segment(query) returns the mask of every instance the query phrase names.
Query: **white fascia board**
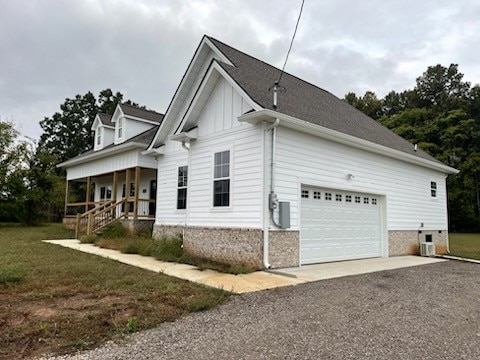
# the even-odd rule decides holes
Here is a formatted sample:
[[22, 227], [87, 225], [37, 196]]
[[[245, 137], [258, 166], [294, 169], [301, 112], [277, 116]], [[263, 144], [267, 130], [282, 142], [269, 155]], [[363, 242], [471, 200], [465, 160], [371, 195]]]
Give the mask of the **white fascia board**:
[[142, 155], [147, 156], [155, 156], [164, 155], [165, 153], [165, 146], [164, 144], [156, 148], [154, 148], [147, 150], [141, 152]]
[[117, 105], [111, 119], [112, 122], [115, 123], [118, 117], [124, 116], [124, 114], [119, 104], [117, 104]]
[[195, 63], [197, 62], [200, 53], [201, 53], [205, 46], [208, 46], [218, 57], [221, 61], [229, 65], [233, 66], [232, 62], [204, 35], [201, 42], [195, 52], [194, 56], [190, 62], [186, 72], [182, 79], [166, 112], [163, 120], [160, 126], [152, 140], [148, 148], [148, 150], [152, 149], [157, 141], [159, 135], [165, 127], [170, 126], [170, 110], [172, 106], [178, 99], [183, 88], [185, 83], [190, 76]]
[[155, 125], [159, 125], [159, 122], [154, 122], [156, 121], [149, 120], [142, 118], [137, 117], [125, 114], [124, 116], [127, 120], [128, 119], [139, 121], [146, 123]]
[[67, 168], [74, 165], [77, 165], [109, 156], [114, 154], [123, 152], [131, 149], [138, 148], [144, 148], [145, 144], [138, 143], [134, 142], [130, 142], [128, 143], [124, 143], [114, 147], [90, 153], [90, 154], [76, 158], [71, 159], [57, 165], [55, 167], [62, 168]]
[[197, 139], [198, 135], [198, 128], [196, 127], [187, 132], [183, 132], [169, 136], [169, 140], [170, 139], [174, 141], [188, 141]]
[[460, 170], [426, 159], [422, 158], [394, 149], [333, 130], [287, 115], [268, 109], [262, 110], [241, 115], [238, 119], [241, 122], [247, 122], [253, 124], [258, 124], [261, 122], [271, 122], [275, 119], [280, 119], [280, 125], [304, 132], [336, 142], [393, 158], [428, 168], [448, 174], [458, 174]]
[[221, 61], [231, 66], [235, 66], [234, 65], [210, 40], [206, 37], [205, 36], [202, 40], [202, 45], [205, 44], [206, 44], [213, 50], [220, 60]]
[[104, 125], [103, 124], [101, 121], [99, 116], [97, 115], [96, 115], [93, 124], [92, 122], [91, 131], [95, 131], [100, 124]]
[[214, 71], [218, 72], [241, 96], [243, 98], [247, 101], [248, 105], [252, 107], [256, 111], [264, 109], [254, 101], [230, 76], [218, 63], [216, 60], [213, 60], [211, 64], [196, 93], [186, 113], [185, 114], [179, 127], [180, 132], [189, 118], [198, 101], [205, 89], [206, 85], [213, 74]]

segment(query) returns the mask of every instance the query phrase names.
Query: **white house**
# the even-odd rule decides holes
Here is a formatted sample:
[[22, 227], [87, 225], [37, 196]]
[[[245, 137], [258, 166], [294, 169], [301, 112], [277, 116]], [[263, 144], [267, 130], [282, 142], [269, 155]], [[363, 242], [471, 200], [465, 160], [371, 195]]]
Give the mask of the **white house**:
[[[185, 252], [219, 261], [244, 264], [259, 268], [276, 268], [331, 261], [419, 253], [419, 242], [434, 242], [437, 253], [446, 253], [448, 245], [446, 177], [458, 171], [440, 162], [325, 90], [280, 70], [208, 36], [204, 36], [164, 116], [142, 135], [151, 134], [149, 145], [142, 148], [134, 137], [122, 144], [118, 133], [120, 128], [126, 135], [131, 121], [121, 105], [117, 109], [128, 122], [121, 125], [117, 111], [112, 119], [115, 129], [114, 144], [107, 145], [112, 125], [99, 117], [93, 127], [99, 132], [94, 151], [61, 164], [67, 168], [69, 180], [96, 177], [96, 200], [102, 198], [101, 184], [115, 183], [115, 173], [134, 168], [146, 173], [143, 189], [155, 177], [150, 169], [157, 169], [156, 211], [153, 237], [182, 234]], [[117, 180], [116, 195], [112, 195], [117, 202], [126, 200], [120, 195], [122, 180]], [[138, 190], [131, 197], [138, 198]]]
[[[163, 114], [125, 104], [118, 104], [113, 115], [98, 114], [91, 127], [94, 134], [94, 144], [93, 149], [58, 165], [67, 171], [67, 180], [66, 209], [64, 222], [71, 225], [78, 224], [77, 230], [91, 232], [113, 220], [120, 218], [127, 220], [124, 225], [134, 226], [142, 228], [152, 224], [155, 213], [156, 189], [156, 173], [157, 163], [154, 157], [141, 155], [143, 151], [147, 148], [163, 119]], [[72, 187], [79, 184], [83, 186], [86, 194], [84, 201], [71, 202], [69, 193]]]
[[283, 74], [277, 90], [274, 85], [280, 76], [280, 70], [210, 37], [204, 36], [170, 104], [163, 121], [145, 154], [153, 153], [158, 159], [158, 187], [154, 237], [178, 233], [183, 234], [184, 249], [193, 254], [221, 261], [243, 263], [258, 267], [287, 267], [322, 262], [418, 253], [420, 241], [434, 241], [438, 253], [446, 252], [448, 244], [446, 177], [458, 171], [443, 164], [330, 93], [294, 76]]

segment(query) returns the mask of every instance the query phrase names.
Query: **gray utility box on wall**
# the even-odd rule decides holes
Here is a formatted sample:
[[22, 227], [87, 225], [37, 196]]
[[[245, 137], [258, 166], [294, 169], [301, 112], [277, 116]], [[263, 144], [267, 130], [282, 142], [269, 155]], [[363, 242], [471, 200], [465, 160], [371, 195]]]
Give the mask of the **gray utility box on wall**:
[[282, 229], [285, 229], [290, 227], [290, 203], [288, 202], [279, 202], [279, 224]]

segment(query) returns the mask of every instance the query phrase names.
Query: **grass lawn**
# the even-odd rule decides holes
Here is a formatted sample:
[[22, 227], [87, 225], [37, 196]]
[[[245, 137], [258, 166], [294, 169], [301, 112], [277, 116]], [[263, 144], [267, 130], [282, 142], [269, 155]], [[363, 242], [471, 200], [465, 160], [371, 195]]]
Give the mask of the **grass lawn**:
[[480, 260], [480, 233], [449, 233], [450, 251], [451, 255], [474, 259]]
[[48, 353], [62, 354], [92, 348], [110, 339], [121, 339], [124, 334], [153, 327], [165, 321], [172, 321], [190, 312], [208, 309], [226, 301], [229, 293], [130, 266], [40, 241], [44, 239], [72, 238], [73, 233], [57, 224], [29, 228], [17, 225], [0, 224], [0, 359], [26, 358]]

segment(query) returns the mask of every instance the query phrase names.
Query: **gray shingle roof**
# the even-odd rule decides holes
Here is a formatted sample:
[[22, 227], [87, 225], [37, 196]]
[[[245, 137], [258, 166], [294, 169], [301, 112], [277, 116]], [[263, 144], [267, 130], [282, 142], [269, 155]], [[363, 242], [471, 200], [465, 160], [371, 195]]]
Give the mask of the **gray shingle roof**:
[[114, 127], [115, 127], [115, 124], [111, 121], [112, 117], [111, 115], [106, 114], [102, 113], [98, 113], [98, 115], [103, 125]]
[[219, 62], [224, 69], [255, 102], [264, 108], [273, 110], [333, 130], [429, 160], [441, 163], [420, 149], [415, 152], [412, 144], [385, 127], [327, 91], [287, 73], [282, 74], [281, 84], [287, 91], [278, 95], [278, 106], [275, 110], [272, 103], [273, 95], [269, 89], [279, 77], [281, 70], [227, 45], [213, 38], [207, 37], [235, 66]]
[[120, 106], [124, 114], [156, 122], [160, 124], [164, 118], [164, 114], [159, 113], [152, 110], [148, 110], [144, 109], [134, 106], [126, 104], [120, 104]]
[[123, 145], [129, 143], [135, 143], [144, 144], [146, 149], [153, 139], [160, 125], [156, 125], [151, 128], [131, 138], [120, 144], [115, 144], [113, 143], [105, 147], [100, 150], [96, 150], [96, 151], [92, 149], [84, 152], [74, 157], [67, 160], [68, 161], [82, 158], [86, 156], [94, 153], [96, 154], [100, 154], [106, 150]]

